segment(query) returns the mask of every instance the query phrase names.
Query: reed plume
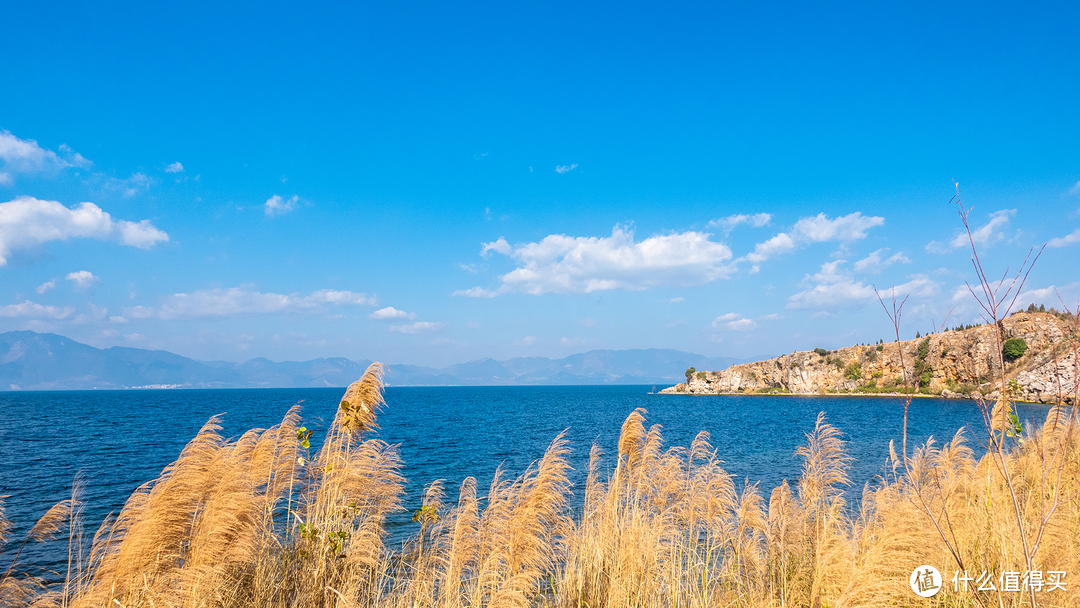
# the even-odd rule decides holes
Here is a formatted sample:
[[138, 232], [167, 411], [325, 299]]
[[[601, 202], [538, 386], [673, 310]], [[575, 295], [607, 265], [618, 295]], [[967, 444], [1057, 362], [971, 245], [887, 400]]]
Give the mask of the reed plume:
[[[317, 452], [312, 456], [298, 406], [289, 410], [281, 424], [227, 441], [219, 433], [220, 419], [213, 416], [162, 475], [138, 489], [119, 512], [98, 529], [87, 555], [73, 545], [66, 584], [51, 589], [13, 561], [0, 583], [0, 606], [238, 608], [473, 608], [513, 606], [576, 608], [886, 606], [913, 604], [907, 579], [915, 564], [954, 564], [971, 574], [1022, 571], [1030, 559], [1046, 571], [1080, 572], [1080, 426], [1075, 405], [1052, 407], [1042, 428], [1030, 429], [1007, 450], [976, 456], [963, 429], [943, 444], [931, 438], [901, 459], [892, 450], [892, 467], [863, 490], [857, 508], [848, 508], [849, 456], [839, 431], [821, 413], [794, 456], [803, 460], [800, 479], [774, 487], [766, 504], [756, 484], [735, 481], [703, 431], [687, 446], [665, 446], [661, 427], [647, 425], [645, 410], [631, 411], [622, 426], [612, 469], [606, 475], [602, 450], [592, 446], [580, 512], [567, 507], [571, 491], [566, 433], [556, 436], [541, 458], [514, 479], [500, 467], [482, 497], [475, 478], [467, 477], [450, 500], [442, 479], [427, 486], [413, 518], [418, 530], [399, 547], [387, 546], [387, 520], [402, 509], [403, 482], [399, 450], [372, 435], [383, 400], [381, 365], [374, 365], [347, 390]], [[22, 543], [77, 538], [81, 500], [76, 489], [71, 498], [53, 506], [27, 533]], [[952, 588], [949, 580], [941, 605], [1028, 606], [1028, 595]], [[1076, 585], [1038, 598], [1043, 605], [1076, 606], [1080, 598]], [[0, 502], [0, 541], [10, 542], [10, 527]], [[1031, 534], [1027, 545], [1014, 533], [1017, 514]], [[1017, 512], [1001, 509], [1015, 499]]]

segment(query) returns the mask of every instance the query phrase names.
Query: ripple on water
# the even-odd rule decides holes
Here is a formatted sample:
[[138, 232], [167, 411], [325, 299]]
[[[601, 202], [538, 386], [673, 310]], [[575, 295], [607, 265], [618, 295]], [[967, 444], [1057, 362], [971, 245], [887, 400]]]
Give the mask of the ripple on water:
[[[821, 410], [842, 433], [855, 460], [850, 471], [856, 499], [863, 485], [883, 471], [890, 439], [901, 440], [902, 409], [897, 399], [862, 397], [690, 396], [648, 396], [649, 386], [449, 387], [387, 388], [388, 408], [380, 415], [381, 438], [400, 447], [407, 481], [405, 507], [418, 509], [423, 486], [443, 478], [451, 500], [464, 477], [476, 476], [482, 496], [500, 464], [512, 478], [542, 455], [553, 438], [566, 428], [576, 493], [570, 504], [579, 504], [591, 444], [597, 443], [606, 454], [605, 470], [611, 469], [621, 423], [637, 407], [648, 409], [647, 423], [661, 425], [666, 446], [688, 446], [698, 431], [707, 430], [727, 472], [759, 484], [764, 497], [784, 479], [797, 480], [802, 462], [793, 456]], [[9, 494], [6, 511], [15, 525], [14, 538], [19, 538], [48, 507], [70, 495], [72, 479], [81, 471], [86, 483], [86, 529], [88, 535], [141, 484], [158, 476], [211, 416], [223, 413], [221, 434], [234, 438], [250, 428], [265, 428], [278, 423], [292, 405], [303, 400], [304, 425], [314, 429], [313, 451], [344, 388], [27, 392], [1, 392], [0, 495]], [[982, 425], [975, 403], [964, 400], [917, 399], [909, 411], [909, 446], [925, 441], [929, 435], [948, 441], [960, 427]], [[23, 558], [59, 571], [66, 558], [66, 548], [33, 547]], [[395, 541], [412, 529], [408, 512], [388, 524]], [[1042, 423], [1048, 407], [1020, 404], [1019, 416]]]

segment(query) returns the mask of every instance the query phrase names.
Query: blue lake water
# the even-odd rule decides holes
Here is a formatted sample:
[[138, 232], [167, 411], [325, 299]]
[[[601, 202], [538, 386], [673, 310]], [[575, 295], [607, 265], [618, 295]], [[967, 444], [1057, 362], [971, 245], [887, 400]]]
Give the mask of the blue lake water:
[[[400, 446], [407, 483], [406, 507], [418, 509], [424, 485], [445, 478], [448, 496], [455, 499], [457, 487], [466, 476], [475, 476], [483, 489], [501, 463], [512, 478], [541, 456], [556, 434], [568, 428], [576, 493], [581, 494], [591, 444], [598, 443], [612, 465], [621, 424], [636, 407], [648, 409], [648, 423], [661, 425], [666, 446], [686, 446], [700, 430], [708, 431], [727, 472], [760, 484], [764, 497], [784, 479], [797, 480], [802, 463], [794, 454], [814, 425], [818, 411], [825, 411], [830, 422], [841, 430], [853, 457], [851, 498], [858, 499], [864, 484], [883, 472], [890, 438], [901, 442], [902, 406], [897, 398], [861, 397], [698, 396], [648, 395], [653, 386], [560, 386], [552, 387], [472, 387], [388, 388], [386, 394], [388, 406], [379, 418], [381, 439]], [[345, 389], [286, 389], [20, 392], [0, 392], [0, 495], [7, 495], [7, 514], [15, 525], [13, 541], [0, 558], [0, 565], [8, 562], [17, 540], [53, 504], [69, 496], [72, 480], [80, 471], [86, 479], [86, 531], [90, 536], [107, 513], [117, 511], [137, 486], [156, 477], [212, 415], [225, 413], [223, 435], [232, 438], [251, 428], [264, 428], [278, 423], [291, 405], [303, 401], [304, 423], [320, 437]], [[965, 400], [915, 399], [909, 411], [909, 447], [932, 435], [944, 441], [965, 425], [985, 434], [976, 403]], [[60, 570], [59, 553], [48, 547], [30, 546], [20, 559]], [[1020, 419], [1042, 424], [1048, 406], [1019, 404]], [[408, 530], [407, 513], [393, 527]]]

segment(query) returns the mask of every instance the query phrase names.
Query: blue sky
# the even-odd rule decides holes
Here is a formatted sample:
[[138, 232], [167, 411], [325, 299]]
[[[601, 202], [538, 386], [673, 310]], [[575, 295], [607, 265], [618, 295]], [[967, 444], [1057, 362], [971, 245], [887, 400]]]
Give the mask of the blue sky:
[[1080, 297], [1080, 47], [1075, 4], [700, 3], [677, 6], [616, 3], [327, 3], [317, 8], [267, 3], [182, 5], [21, 3], [6, 7], [0, 94], [0, 329], [56, 332], [96, 346], [160, 348], [204, 360], [297, 360], [333, 356], [441, 366], [482, 357], [561, 356], [598, 348], [673, 348], [713, 356], [749, 358], [889, 338], [891, 328], [870, 286], [910, 293], [905, 338], [952, 313], [949, 325], [978, 320], [964, 283], [973, 279], [952, 194], [957, 179], [990, 274], [1017, 268], [1030, 248], [1050, 243], [1030, 275], [1024, 299], [1057, 304], [1055, 290], [1073, 306]]

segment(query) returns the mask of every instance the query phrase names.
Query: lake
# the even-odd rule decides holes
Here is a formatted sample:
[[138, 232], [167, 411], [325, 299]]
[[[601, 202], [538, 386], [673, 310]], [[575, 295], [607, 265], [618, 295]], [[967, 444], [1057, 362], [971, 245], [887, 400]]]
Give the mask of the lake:
[[[707, 431], [728, 473], [760, 483], [764, 498], [782, 479], [797, 480], [803, 462], [794, 456], [821, 410], [842, 433], [853, 456], [851, 498], [857, 500], [864, 484], [883, 472], [890, 438], [901, 444], [902, 406], [898, 398], [805, 396], [697, 396], [651, 395], [652, 386], [538, 386], [528, 387], [397, 387], [386, 389], [387, 407], [379, 417], [381, 439], [400, 446], [407, 483], [406, 508], [418, 509], [424, 485], [445, 478], [448, 497], [455, 500], [457, 487], [466, 476], [475, 476], [483, 489], [501, 463], [512, 479], [538, 458], [558, 432], [567, 429], [578, 505], [591, 445], [597, 442], [608, 456], [603, 463], [612, 467], [621, 423], [636, 408], [646, 408], [648, 424], [661, 424], [666, 446], [686, 446], [701, 429]], [[251, 428], [264, 428], [278, 423], [292, 404], [303, 402], [304, 425], [316, 429], [313, 450], [345, 389], [341, 388], [287, 389], [1, 392], [0, 495], [7, 495], [7, 514], [15, 525], [13, 541], [0, 559], [4, 565], [26, 530], [53, 504], [68, 497], [72, 481], [79, 471], [86, 477], [86, 531], [90, 535], [108, 512], [118, 511], [135, 487], [156, 477], [212, 415], [224, 413], [223, 435], [232, 438]], [[969, 400], [914, 399], [909, 412], [909, 447], [931, 436], [948, 441], [961, 426], [985, 433], [976, 404]], [[53, 547], [30, 546], [20, 559], [60, 570], [61, 557]], [[1020, 419], [1043, 423], [1048, 406], [1019, 404]], [[411, 528], [407, 512], [391, 525], [399, 537]]]

